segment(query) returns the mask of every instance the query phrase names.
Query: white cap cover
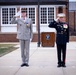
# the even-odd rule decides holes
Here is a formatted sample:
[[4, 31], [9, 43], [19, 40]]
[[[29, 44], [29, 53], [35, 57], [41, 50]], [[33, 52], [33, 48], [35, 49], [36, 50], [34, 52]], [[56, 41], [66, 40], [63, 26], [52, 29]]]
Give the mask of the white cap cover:
[[65, 14], [64, 13], [60, 13], [56, 16], [61, 17], [65, 17]]

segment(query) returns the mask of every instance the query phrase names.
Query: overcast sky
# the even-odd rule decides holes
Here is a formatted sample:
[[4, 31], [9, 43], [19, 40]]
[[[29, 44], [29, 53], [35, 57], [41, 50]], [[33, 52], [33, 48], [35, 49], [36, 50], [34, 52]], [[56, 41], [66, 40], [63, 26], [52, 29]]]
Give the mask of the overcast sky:
[[76, 1], [76, 0], [68, 0], [71, 1]]

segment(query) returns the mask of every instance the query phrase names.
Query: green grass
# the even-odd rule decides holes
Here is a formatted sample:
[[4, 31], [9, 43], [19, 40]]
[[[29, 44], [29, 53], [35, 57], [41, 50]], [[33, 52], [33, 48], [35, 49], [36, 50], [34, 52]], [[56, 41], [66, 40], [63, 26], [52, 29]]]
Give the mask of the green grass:
[[13, 51], [17, 49], [19, 47], [13, 47], [17, 44], [0, 44], [0, 57]]

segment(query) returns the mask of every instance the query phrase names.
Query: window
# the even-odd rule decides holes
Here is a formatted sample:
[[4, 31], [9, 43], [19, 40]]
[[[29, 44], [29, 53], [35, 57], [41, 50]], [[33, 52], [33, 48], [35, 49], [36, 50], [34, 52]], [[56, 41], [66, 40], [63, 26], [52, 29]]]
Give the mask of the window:
[[[35, 7], [22, 7], [21, 9], [24, 9], [25, 8], [26, 12], [28, 17], [32, 19], [33, 24], [36, 24], [35, 17], [36, 19], [35, 15], [35, 11], [36, 13]], [[21, 11], [22, 11], [23, 10], [21, 10]]]
[[31, 18], [33, 22], [34, 25], [35, 23], [35, 8], [29, 8], [29, 18]]
[[59, 6], [61, 7], [58, 7], [58, 13], [63, 13], [63, 7]]
[[[36, 32], [36, 25], [35, 27], [36, 23], [36, 6], [1, 6], [1, 32], [17, 32], [17, 24], [10, 24], [10, 22], [14, 15], [19, 11], [21, 12], [23, 7], [24, 9], [25, 7], [26, 12], [28, 17], [31, 18], [34, 26], [33, 27], [33, 31]], [[20, 16], [21, 18], [21, 15]]]
[[50, 8], [49, 6], [48, 11], [48, 23], [52, 22], [54, 18], [54, 8]]
[[50, 6], [46, 7], [48, 6], [44, 7], [40, 7], [40, 24], [42, 25], [46, 24], [46, 25], [53, 21], [54, 17], [54, 7], [48, 7]]
[[2, 24], [10, 24], [11, 19], [13, 16], [14, 14], [15, 16], [16, 9], [14, 8], [2, 8]]
[[15, 8], [9, 8], [9, 24], [11, 20], [11, 18], [15, 15], [16, 9]]
[[3, 8], [2, 11], [2, 24], [8, 24], [8, 8]]
[[47, 8], [41, 8], [41, 15], [40, 13], [41, 17], [41, 24], [47, 24]]
[[[2, 24], [10, 24], [10, 22], [12, 18], [15, 14], [16, 12], [16, 8], [11, 8], [13, 7], [8, 8], [10, 7], [4, 7], [6, 8], [2, 8]], [[35, 11], [36, 13], [35, 7], [21, 7], [21, 9], [24, 8], [26, 8], [26, 12], [28, 17], [32, 19], [33, 23], [33, 24], [37, 24], [36, 23], [35, 17], [36, 19], [35, 15]]]
[[14, 6], [2, 6], [1, 9], [1, 32], [17, 32], [17, 25], [15, 24], [10, 24], [10, 22], [13, 16], [15, 15], [16, 11], [16, 7]]

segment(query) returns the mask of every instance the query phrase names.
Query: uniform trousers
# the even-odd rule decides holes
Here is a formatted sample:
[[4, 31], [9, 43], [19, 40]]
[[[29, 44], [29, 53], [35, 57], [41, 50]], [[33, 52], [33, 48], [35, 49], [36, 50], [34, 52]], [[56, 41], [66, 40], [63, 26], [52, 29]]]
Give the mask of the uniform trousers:
[[66, 44], [57, 44], [57, 52], [58, 64], [65, 64], [66, 58]]
[[29, 59], [29, 50], [30, 40], [19, 40], [21, 49], [21, 55], [23, 63], [27, 63], [28, 65]]

